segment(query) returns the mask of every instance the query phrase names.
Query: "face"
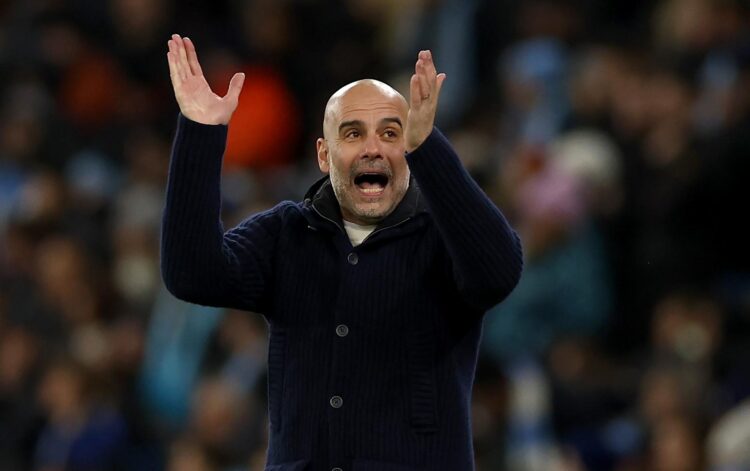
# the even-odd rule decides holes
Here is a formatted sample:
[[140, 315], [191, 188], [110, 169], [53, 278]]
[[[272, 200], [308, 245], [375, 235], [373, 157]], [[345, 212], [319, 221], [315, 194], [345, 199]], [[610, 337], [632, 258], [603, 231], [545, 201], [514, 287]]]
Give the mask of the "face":
[[318, 160], [321, 171], [328, 173], [344, 219], [357, 224], [366, 225], [375, 225], [393, 211], [408, 189], [409, 171], [405, 158], [404, 127], [408, 110], [406, 102], [402, 96], [386, 85], [376, 82], [365, 81], [346, 87], [335, 94], [328, 103], [324, 125], [324, 137], [317, 140]]

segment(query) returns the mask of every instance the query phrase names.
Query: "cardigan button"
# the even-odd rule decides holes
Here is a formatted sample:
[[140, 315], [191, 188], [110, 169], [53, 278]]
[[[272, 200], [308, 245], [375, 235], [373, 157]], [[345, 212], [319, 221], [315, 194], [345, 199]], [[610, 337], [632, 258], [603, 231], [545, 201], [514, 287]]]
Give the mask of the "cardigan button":
[[333, 467], [331, 471], [343, 471], [342, 468], [337, 467]]
[[356, 265], [358, 262], [358, 256], [356, 253], [352, 252], [351, 254], [350, 252], [347, 258], [348, 262], [352, 265]]
[[336, 334], [340, 337], [345, 337], [349, 334], [349, 329], [347, 325], [341, 324], [336, 327]]
[[343, 404], [343, 399], [339, 396], [332, 396], [329, 402], [331, 406], [332, 407], [336, 409], [341, 408]]

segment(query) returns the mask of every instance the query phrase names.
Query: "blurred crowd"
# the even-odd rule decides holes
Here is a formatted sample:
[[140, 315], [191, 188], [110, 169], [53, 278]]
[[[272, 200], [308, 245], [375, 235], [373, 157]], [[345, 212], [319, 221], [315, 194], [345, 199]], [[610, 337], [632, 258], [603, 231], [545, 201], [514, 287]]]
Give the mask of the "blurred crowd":
[[0, 470], [116, 470], [224, 471], [263, 470], [266, 442], [266, 327], [261, 315], [183, 304], [164, 291], [159, 274], [159, 230], [170, 149], [177, 113], [166, 63], [166, 42], [173, 31], [193, 38], [210, 85], [223, 94], [233, 73], [243, 70], [248, 77], [230, 128], [222, 185], [225, 228], [283, 199], [299, 200], [318, 175], [313, 140], [321, 134], [322, 110], [329, 95], [344, 84], [366, 76], [383, 80], [406, 93], [417, 50], [432, 48], [439, 71], [448, 72], [436, 123], [449, 135], [469, 171], [518, 228], [525, 249], [525, 273], [515, 293], [487, 314], [473, 403], [477, 471], [681, 471], [750, 470], [750, 233], [746, 225], [750, 164], [750, 8], [744, 0], [222, 0], [210, 2], [163, 0], [9, 0], [0, 3]]

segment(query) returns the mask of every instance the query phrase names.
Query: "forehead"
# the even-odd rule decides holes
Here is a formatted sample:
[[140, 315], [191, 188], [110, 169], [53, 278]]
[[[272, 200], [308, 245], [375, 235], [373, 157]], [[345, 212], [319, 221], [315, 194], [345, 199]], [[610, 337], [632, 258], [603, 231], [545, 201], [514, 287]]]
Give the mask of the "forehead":
[[398, 117], [404, 122], [408, 111], [406, 103], [402, 96], [394, 90], [368, 84], [353, 87], [334, 97], [327, 114], [330, 124], [337, 126], [341, 122], [355, 119], [365, 121], [386, 117]]

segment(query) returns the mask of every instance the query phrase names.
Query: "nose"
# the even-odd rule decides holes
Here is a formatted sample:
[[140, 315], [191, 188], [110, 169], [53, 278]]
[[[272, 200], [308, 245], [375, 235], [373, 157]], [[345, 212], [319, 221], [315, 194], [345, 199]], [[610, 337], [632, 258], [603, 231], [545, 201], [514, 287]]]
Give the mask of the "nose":
[[379, 136], [375, 133], [369, 133], [367, 138], [363, 141], [362, 158], [377, 158], [382, 157], [381, 150], [381, 144]]

